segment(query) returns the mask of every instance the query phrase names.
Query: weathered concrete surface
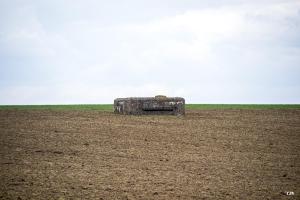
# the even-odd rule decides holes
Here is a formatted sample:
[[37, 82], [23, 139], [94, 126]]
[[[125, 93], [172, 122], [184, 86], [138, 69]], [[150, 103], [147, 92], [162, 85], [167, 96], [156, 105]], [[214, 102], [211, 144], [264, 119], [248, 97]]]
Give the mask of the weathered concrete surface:
[[150, 97], [136, 97], [122, 98], [118, 98], [114, 100], [114, 112], [117, 113], [121, 114], [144, 115], [184, 115], [185, 113], [185, 99], [180, 97], [169, 97], [158, 95], [160, 96]]

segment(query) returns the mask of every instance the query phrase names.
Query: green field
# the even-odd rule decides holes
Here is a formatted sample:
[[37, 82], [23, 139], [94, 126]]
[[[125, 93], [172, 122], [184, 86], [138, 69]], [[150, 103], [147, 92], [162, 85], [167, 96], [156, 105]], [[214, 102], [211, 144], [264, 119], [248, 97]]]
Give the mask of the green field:
[[186, 107], [186, 109], [300, 109], [300, 104], [187, 104]]
[[[201, 109], [205, 110], [218, 109], [300, 109], [300, 104], [186, 104], [186, 109], [190, 110], [193, 109]], [[76, 104], [72, 105], [0, 105], [0, 110], [7, 109], [31, 110], [39, 109], [58, 110], [93, 110], [112, 111], [113, 109], [113, 105], [111, 104], [81, 104], [75, 105]]]
[[55, 110], [95, 110], [112, 111], [113, 107], [113, 105], [111, 104], [74, 104], [70, 105], [0, 105], [0, 110], [5, 109], [11, 109], [30, 110], [36, 110], [40, 109]]

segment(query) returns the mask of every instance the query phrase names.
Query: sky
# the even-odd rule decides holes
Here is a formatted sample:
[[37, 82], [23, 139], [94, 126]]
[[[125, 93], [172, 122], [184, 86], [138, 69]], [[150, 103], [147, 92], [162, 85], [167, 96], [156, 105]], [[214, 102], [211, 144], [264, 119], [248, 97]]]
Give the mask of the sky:
[[185, 97], [187, 103], [211, 103], [291, 104], [300, 104], [300, 0], [221, 0], [217, 1], [207, 0], [125, 0], [53, 0], [49, 1], [37, 0], [0, 0], [0, 105], [35, 104], [91, 104], [112, 103], [115, 98], [124, 97], [165, 95]]

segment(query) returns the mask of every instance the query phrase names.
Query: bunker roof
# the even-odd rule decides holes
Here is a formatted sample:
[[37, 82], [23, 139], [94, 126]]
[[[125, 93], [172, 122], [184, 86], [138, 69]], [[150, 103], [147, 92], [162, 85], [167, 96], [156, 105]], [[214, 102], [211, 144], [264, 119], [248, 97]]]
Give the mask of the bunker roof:
[[119, 100], [133, 100], [135, 101], [142, 100], [146, 101], [144, 100], [159, 100], [174, 101], [184, 100], [184, 98], [180, 97], [169, 97], [158, 95], [160, 96], [150, 97], [134, 97], [120, 98], [114, 99], [118, 101]]

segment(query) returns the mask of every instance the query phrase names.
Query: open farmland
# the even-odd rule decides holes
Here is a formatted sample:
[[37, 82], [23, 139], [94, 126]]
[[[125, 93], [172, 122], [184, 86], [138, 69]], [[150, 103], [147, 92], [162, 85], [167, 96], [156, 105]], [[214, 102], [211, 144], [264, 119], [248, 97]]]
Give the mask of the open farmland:
[[[13, 107], [0, 107], [0, 144], [1, 166], [0, 199], [222, 199], [300, 199], [300, 107], [279, 107], [273, 106], [270, 110], [265, 107], [249, 109], [250, 108], [232, 107], [235, 109], [217, 109], [209, 107], [205, 110], [197, 109], [197, 106], [187, 105], [194, 109], [187, 110], [185, 117], [165, 116], [132, 116], [116, 115], [109, 111], [109, 104], [102, 110], [95, 110], [91, 108], [73, 109], [51, 107], [45, 107], [41, 109]], [[293, 191], [295, 196], [286, 196], [280, 193], [286, 191]]]

